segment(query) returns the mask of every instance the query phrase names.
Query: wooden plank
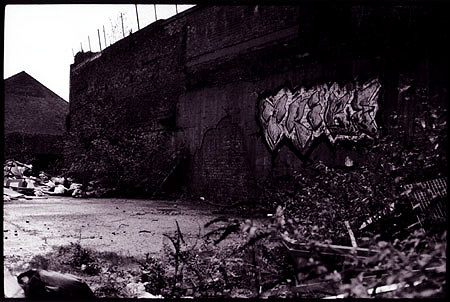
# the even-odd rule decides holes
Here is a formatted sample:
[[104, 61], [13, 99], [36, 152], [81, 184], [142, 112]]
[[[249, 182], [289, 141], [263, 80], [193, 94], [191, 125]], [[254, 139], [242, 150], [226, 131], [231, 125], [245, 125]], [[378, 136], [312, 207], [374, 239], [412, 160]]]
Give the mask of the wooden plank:
[[352, 247], [357, 247], [356, 239], [355, 238], [353, 231], [351, 229], [348, 221], [344, 221], [344, 223], [346, 227], [350, 237], [352, 245]]
[[[339, 245], [327, 244], [316, 243], [314, 246], [320, 253], [325, 255], [342, 256], [346, 256], [352, 254], [362, 258], [366, 258], [374, 255], [378, 253], [378, 251], [370, 249], [357, 247], [343, 246]], [[300, 256], [307, 256], [311, 254], [311, 246], [303, 243], [289, 243], [283, 240], [282, 242], [285, 246], [293, 255]]]

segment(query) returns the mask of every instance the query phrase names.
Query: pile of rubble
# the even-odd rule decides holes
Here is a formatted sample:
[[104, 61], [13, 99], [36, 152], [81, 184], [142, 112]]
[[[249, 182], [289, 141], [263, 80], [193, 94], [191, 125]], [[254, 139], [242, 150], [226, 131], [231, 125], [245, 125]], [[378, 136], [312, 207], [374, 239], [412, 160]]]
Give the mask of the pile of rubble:
[[32, 199], [45, 198], [49, 195], [57, 195], [64, 196], [81, 197], [84, 195], [82, 189], [82, 184], [73, 182], [70, 178], [60, 177], [52, 177], [44, 172], [39, 172], [38, 176], [33, 176], [32, 170], [33, 168], [31, 164], [26, 164], [13, 160], [7, 160], [4, 165], [4, 179], [3, 200], [8, 201], [12, 199]]

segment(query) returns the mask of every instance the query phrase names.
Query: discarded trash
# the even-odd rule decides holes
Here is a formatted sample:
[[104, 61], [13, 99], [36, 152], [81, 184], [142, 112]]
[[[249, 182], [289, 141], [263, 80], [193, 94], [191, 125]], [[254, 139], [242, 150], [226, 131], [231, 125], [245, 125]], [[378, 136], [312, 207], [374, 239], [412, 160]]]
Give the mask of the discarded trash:
[[39, 174], [39, 178], [43, 181], [47, 181], [51, 178], [44, 172], [42, 170]]
[[149, 283], [147, 282], [143, 283], [139, 282], [137, 283], [134, 282], [127, 284], [126, 289], [129, 295], [134, 298], [143, 298], [156, 299], [160, 299], [164, 297], [160, 295], [154, 295], [146, 291], [145, 290], [145, 285]]
[[68, 191], [72, 193], [70, 194], [74, 197], [82, 197], [84, 194], [82, 190], [82, 184], [76, 183], [72, 183], [69, 188]]
[[13, 276], [11, 272], [8, 269], [4, 267], [4, 275], [3, 273], [4, 279], [4, 297], [7, 298], [25, 298], [25, 294], [24, 291], [19, 285], [15, 276]]
[[41, 270], [33, 270], [35, 269], [22, 273], [17, 277], [17, 281], [23, 289], [25, 293], [25, 297], [31, 299], [93, 299], [95, 296], [87, 284], [81, 279], [75, 275], [58, 273], [60, 272]]
[[25, 180], [21, 179], [8, 179], [6, 180], [6, 184], [5, 186], [9, 187], [13, 187], [17, 188], [22, 187], [27, 187], [27, 182]]
[[36, 188], [34, 191], [34, 195], [37, 197], [44, 197], [45, 194], [41, 188]]
[[83, 184], [75, 183], [71, 179], [60, 176], [56, 177], [52, 177], [41, 170], [37, 176], [32, 176], [32, 165], [28, 165], [14, 160], [6, 160], [4, 166], [4, 201], [9, 201], [13, 199], [20, 198], [32, 199], [45, 198], [45, 195], [55, 195], [79, 197], [83, 197], [87, 195], [83, 190]]
[[59, 184], [55, 186], [54, 190], [54, 194], [64, 194], [68, 189], [61, 184]]
[[8, 188], [4, 188], [3, 191], [4, 198], [6, 196], [11, 199], [14, 199], [19, 198], [24, 196], [24, 194], [19, 193], [13, 190]]
[[137, 296], [137, 298], [154, 299], [163, 299], [163, 296], [161, 295], [154, 295], [148, 292], [144, 292]]
[[13, 176], [18, 178], [22, 178], [27, 170], [31, 170], [32, 169], [32, 165], [23, 164], [23, 163], [13, 160], [8, 160], [5, 162], [4, 169], [4, 176], [6, 177]]
[[51, 177], [51, 179], [50, 179], [53, 183], [58, 184], [64, 184], [65, 182], [65, 178], [63, 177]]

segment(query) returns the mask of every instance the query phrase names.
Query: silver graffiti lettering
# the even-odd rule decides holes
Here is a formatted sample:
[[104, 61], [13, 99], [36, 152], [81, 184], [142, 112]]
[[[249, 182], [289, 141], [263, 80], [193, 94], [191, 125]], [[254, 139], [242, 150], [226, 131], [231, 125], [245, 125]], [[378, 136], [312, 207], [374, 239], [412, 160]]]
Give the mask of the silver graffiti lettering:
[[377, 79], [372, 79], [363, 84], [356, 84], [354, 88], [341, 87], [336, 83], [329, 85], [317, 85], [308, 90], [301, 88], [291, 91], [287, 88], [283, 88], [274, 95], [259, 100], [259, 107], [258, 117], [263, 128], [265, 140], [272, 152], [280, 144], [284, 137], [288, 138], [299, 151], [304, 152], [311, 146], [313, 140], [324, 133], [333, 144], [339, 140], [351, 140], [356, 141], [364, 137], [372, 137], [376, 135], [378, 129], [375, 119], [378, 108], [378, 99], [381, 85]]

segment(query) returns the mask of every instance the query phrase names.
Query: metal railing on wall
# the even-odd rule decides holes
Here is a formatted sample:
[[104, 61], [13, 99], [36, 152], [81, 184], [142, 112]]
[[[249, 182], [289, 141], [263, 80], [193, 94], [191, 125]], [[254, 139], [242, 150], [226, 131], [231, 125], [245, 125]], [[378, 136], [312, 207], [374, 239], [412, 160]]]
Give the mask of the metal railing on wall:
[[[105, 30], [105, 25], [102, 25], [103, 39], [103, 44], [102, 46], [101, 32], [99, 28], [97, 29], [98, 43], [99, 51], [101, 52], [108, 47], [124, 38], [132, 33], [132, 27], [128, 28], [131, 30], [125, 30], [126, 26], [124, 23], [124, 16], [126, 15], [121, 12], [119, 16], [120, 18], [120, 27], [119, 24], [115, 24], [114, 25], [110, 17], [111, 23], [111, 27], [109, 35], [108, 33], [109, 41], [109, 45], [107, 42], [107, 30]], [[139, 13], [137, 4], [135, 4], [135, 10], [137, 26], [138, 32], [141, 28], [140, 27]], [[84, 52], [83, 46], [83, 42], [80, 42], [80, 47], [78, 51], [75, 51], [73, 47], [72, 49], [73, 58], [79, 52]], [[153, 4], [154, 19], [151, 23], [158, 21], [157, 9], [157, 5]], [[89, 50], [91, 53], [93, 48], [91, 45], [91, 36], [88, 34], [87, 39]], [[121, 38], [116, 39], [114, 38], [118, 36], [117, 29], [118, 26], [121, 30]], [[177, 4], [174, 4], [175, 8], [175, 14], [179, 13]], [[125, 18], [125, 22], [127, 21]]]

